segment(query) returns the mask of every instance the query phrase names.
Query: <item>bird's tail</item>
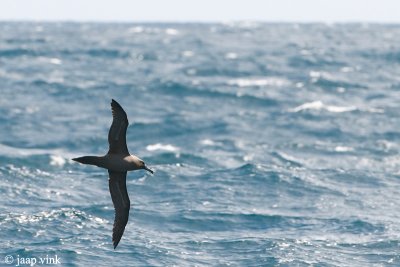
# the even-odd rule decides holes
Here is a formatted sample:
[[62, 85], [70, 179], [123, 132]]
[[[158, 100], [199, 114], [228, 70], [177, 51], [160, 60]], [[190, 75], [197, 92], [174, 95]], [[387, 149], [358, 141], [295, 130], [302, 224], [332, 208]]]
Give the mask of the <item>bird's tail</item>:
[[84, 157], [73, 158], [72, 160], [79, 162], [79, 163], [93, 165], [99, 166], [101, 162], [100, 157], [94, 156], [82, 156]]

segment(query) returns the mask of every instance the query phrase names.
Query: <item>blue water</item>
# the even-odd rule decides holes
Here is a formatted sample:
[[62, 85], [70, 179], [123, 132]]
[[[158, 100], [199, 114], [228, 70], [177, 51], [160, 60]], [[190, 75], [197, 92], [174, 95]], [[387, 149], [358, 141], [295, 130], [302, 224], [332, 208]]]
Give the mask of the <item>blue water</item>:
[[[322, 24], [267, 24], [245, 23], [207, 24], [93, 24], [69, 23], [2, 23], [0, 30], [0, 266], [14, 266], [27, 258], [58, 257], [62, 266], [400, 266], [400, 25]], [[114, 213], [105, 169], [76, 164], [70, 158], [86, 155], [102, 155], [108, 150], [107, 135], [111, 120], [110, 102], [113, 97], [125, 108], [131, 123], [127, 135], [129, 151], [139, 156], [156, 172], [153, 176], [143, 171], [129, 172], [127, 185], [131, 200], [130, 219], [119, 246], [113, 250], [111, 235]], [[15, 260], [11, 265], [4, 263], [8, 254]]]

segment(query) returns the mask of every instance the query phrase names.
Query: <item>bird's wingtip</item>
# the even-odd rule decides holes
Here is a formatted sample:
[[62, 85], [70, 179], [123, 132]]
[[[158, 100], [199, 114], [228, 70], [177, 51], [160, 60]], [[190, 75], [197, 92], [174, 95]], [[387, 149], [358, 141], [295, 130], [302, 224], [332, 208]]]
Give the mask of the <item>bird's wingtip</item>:
[[113, 106], [114, 108], [114, 106], [118, 107], [122, 109], [121, 105], [114, 99], [112, 99], [111, 106]]

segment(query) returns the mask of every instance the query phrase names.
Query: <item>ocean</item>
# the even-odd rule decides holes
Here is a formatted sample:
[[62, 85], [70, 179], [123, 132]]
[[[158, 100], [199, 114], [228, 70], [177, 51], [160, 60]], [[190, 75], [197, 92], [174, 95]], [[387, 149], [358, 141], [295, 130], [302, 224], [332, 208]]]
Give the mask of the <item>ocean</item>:
[[[248, 22], [205, 24], [123, 23], [76, 23], [0, 22], [0, 266], [332, 266], [400, 266], [400, 25], [378, 24], [310, 24], [252, 23]], [[142, 170], [128, 173], [127, 185], [131, 203], [130, 218], [121, 241], [115, 251], [111, 241], [114, 211], [108, 187], [108, 175], [106, 170], [73, 162], [70, 158], [87, 155], [104, 155], [108, 150], [107, 134], [112, 120], [110, 104], [113, 98], [124, 107], [130, 122], [126, 138], [130, 152], [139, 156], [155, 171], [154, 176]]]

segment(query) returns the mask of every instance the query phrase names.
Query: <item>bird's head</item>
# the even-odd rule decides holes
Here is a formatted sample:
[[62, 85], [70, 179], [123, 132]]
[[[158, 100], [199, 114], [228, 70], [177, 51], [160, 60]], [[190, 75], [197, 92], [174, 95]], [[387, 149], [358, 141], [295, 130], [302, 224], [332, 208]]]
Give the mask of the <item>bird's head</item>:
[[130, 159], [127, 161], [131, 162], [132, 166], [132, 170], [144, 169], [144, 170], [148, 171], [153, 174], [154, 173], [153, 170], [152, 170], [146, 166], [145, 162], [141, 159], [134, 155], [130, 155]]
[[152, 174], [154, 173], [153, 170], [152, 170], [146, 166], [145, 162], [142, 160], [140, 160], [140, 167], [138, 168], [143, 169], [150, 172]]

